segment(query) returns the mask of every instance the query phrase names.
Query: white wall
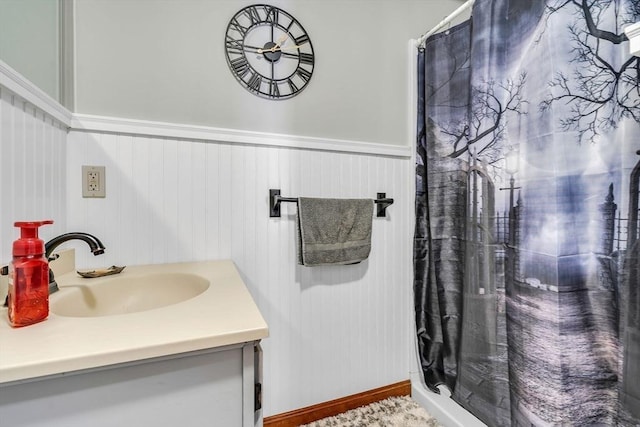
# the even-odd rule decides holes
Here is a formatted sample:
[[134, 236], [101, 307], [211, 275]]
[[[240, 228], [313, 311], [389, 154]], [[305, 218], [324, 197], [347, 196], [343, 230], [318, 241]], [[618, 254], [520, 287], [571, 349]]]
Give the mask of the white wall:
[[418, 37], [461, 4], [461, 0], [279, 0], [268, 2], [286, 10], [296, 17], [310, 34], [316, 57], [315, 72], [309, 84], [297, 97], [282, 101], [264, 100], [248, 92], [235, 81], [227, 66], [224, 51], [224, 35], [229, 19], [244, 6], [255, 3], [251, 0], [188, 0], [140, 1], [83, 0], [76, 2], [77, 78], [77, 112], [81, 113], [326, 138], [406, 145], [410, 137], [407, 122], [410, 107], [407, 102], [409, 67], [406, 57], [407, 40]]
[[59, 99], [59, 21], [58, 0], [39, 0], [35, 1], [13, 0], [0, 0], [0, 59], [18, 71], [55, 99]]
[[[0, 265], [5, 265], [11, 261], [12, 242], [19, 236], [19, 230], [13, 226], [14, 222], [53, 219], [56, 223], [41, 228], [41, 235], [44, 239], [52, 237], [66, 230], [66, 126], [51, 116], [5, 87], [0, 85]], [[5, 297], [0, 289], [1, 298]]]
[[[4, 87], [0, 87], [1, 150], [0, 187], [4, 195], [0, 212], [0, 260], [3, 265], [10, 261], [11, 243], [17, 235], [13, 220], [53, 218], [56, 225], [44, 227], [41, 234], [44, 240], [66, 231], [88, 231], [100, 237], [107, 247], [106, 254], [94, 258], [82, 244], [65, 244], [76, 248], [78, 267], [139, 264], [226, 258], [233, 259], [269, 325], [271, 336], [264, 341], [264, 414], [268, 416], [407, 379], [411, 368], [412, 342], [411, 259], [412, 208], [411, 159], [401, 155], [377, 155], [184, 139], [172, 137], [77, 131], [66, 132], [66, 126]], [[281, 188], [285, 196], [374, 197], [380, 190], [396, 200], [386, 218], [374, 219], [372, 252], [368, 261], [354, 266], [308, 268], [295, 265], [295, 205], [284, 204], [282, 218], [268, 218], [268, 188]], [[106, 165], [107, 195], [106, 199], [82, 199], [79, 167], [84, 164]]]
[[[68, 144], [68, 171], [80, 171], [81, 164], [106, 165], [107, 191], [106, 199], [81, 199], [80, 174], [70, 173], [67, 188], [68, 228], [93, 232], [108, 246], [105, 255], [94, 257], [81, 247], [76, 253], [80, 266], [126, 265], [212, 259], [233, 259], [270, 328], [270, 337], [264, 341], [264, 409], [268, 416], [404, 380], [409, 378], [412, 328], [411, 275], [412, 207], [411, 162], [409, 158], [186, 140], [172, 138], [71, 131]], [[268, 218], [268, 188], [280, 188], [285, 196], [347, 197], [375, 197], [377, 192], [385, 192], [397, 201], [388, 209], [388, 218], [374, 218], [371, 258], [359, 265], [309, 268], [296, 265], [295, 246], [295, 204], [284, 204], [282, 218]]]
[[[65, 129], [29, 103], [2, 90], [0, 188], [4, 195], [0, 212], [0, 262], [9, 262], [12, 222], [24, 215], [53, 217], [58, 223], [42, 234], [47, 238], [65, 231], [92, 231], [107, 245], [107, 254], [94, 258], [81, 246], [77, 246], [78, 267], [127, 265], [229, 257], [235, 262], [270, 327], [270, 337], [265, 340], [265, 416], [272, 415], [406, 379], [414, 366], [411, 246], [413, 229], [413, 166], [410, 156], [410, 111], [408, 39], [417, 37], [459, 5], [461, 1], [409, 0], [273, 1], [299, 18], [312, 36], [319, 62], [310, 87], [290, 101], [274, 102], [259, 99], [240, 88], [226, 68], [221, 39], [228, 18], [247, 2], [220, 0], [180, 2], [190, 7], [176, 8], [175, 0], [161, 2], [84, 0], [77, 3], [78, 61], [77, 65], [78, 111], [86, 113], [239, 129], [244, 136], [193, 140], [160, 125], [153, 136], [130, 125], [119, 127], [113, 122], [95, 129], [70, 131], [65, 145]], [[294, 205], [285, 204], [283, 218], [269, 219], [267, 203], [268, 188], [281, 188], [284, 196], [373, 197], [380, 190], [396, 200], [387, 219], [374, 219], [373, 249], [369, 260], [357, 266], [305, 268], [295, 265]], [[106, 165], [107, 199], [81, 199], [80, 165]], [[407, 150], [372, 149], [373, 154], [341, 151], [340, 143], [329, 139], [372, 142]], [[295, 140], [282, 146], [247, 143], [252, 131], [283, 133], [265, 139]], [[20, 167], [34, 157], [43, 168], [33, 173]], [[317, 137], [310, 144], [303, 136]], [[321, 150], [325, 140], [330, 151]]]

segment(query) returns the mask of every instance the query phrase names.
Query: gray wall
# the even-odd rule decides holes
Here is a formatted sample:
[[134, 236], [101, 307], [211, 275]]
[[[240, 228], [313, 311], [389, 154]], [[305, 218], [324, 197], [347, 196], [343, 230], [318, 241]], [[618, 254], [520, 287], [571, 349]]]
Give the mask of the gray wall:
[[289, 100], [277, 101], [261, 99], [243, 89], [235, 80], [227, 67], [224, 50], [224, 36], [228, 20], [241, 8], [256, 1], [220, 0], [128, 0], [78, 0], [76, 4], [76, 111], [80, 113], [315, 137], [405, 145], [410, 142], [408, 93], [410, 65], [408, 40], [419, 36], [461, 4], [460, 0], [273, 0], [268, 3], [283, 8], [295, 16], [310, 34], [316, 57], [314, 75], [307, 88], [299, 95]]
[[0, 0], [0, 59], [24, 76], [53, 98], [59, 101], [59, 21], [58, 0]]

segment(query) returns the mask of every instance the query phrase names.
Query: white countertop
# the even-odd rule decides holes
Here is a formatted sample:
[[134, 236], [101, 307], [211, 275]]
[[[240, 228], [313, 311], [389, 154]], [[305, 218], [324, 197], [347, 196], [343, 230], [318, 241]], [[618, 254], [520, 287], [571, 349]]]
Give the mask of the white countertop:
[[[209, 288], [194, 298], [172, 305], [142, 312], [98, 317], [64, 317], [51, 313], [46, 321], [20, 328], [11, 328], [8, 322], [7, 308], [0, 309], [0, 384], [33, 378], [194, 351], [259, 340], [268, 337], [268, 327], [231, 260], [138, 266], [128, 266], [118, 277], [130, 277], [150, 271], [154, 273], [182, 272], [201, 276], [210, 282]], [[52, 301], [65, 292], [64, 285], [81, 280], [86, 284], [102, 279], [81, 279], [75, 271], [55, 277], [61, 289], [50, 296]]]

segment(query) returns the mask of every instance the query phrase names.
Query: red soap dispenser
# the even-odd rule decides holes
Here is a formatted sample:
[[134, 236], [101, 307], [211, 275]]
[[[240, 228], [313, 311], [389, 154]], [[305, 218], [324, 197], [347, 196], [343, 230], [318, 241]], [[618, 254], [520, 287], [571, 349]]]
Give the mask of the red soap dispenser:
[[8, 313], [10, 325], [15, 328], [30, 325], [45, 320], [49, 313], [49, 297], [48, 284], [49, 272], [48, 261], [44, 258], [45, 246], [43, 240], [38, 238], [38, 227], [47, 224], [53, 224], [51, 220], [29, 222], [15, 222], [13, 226], [21, 228], [21, 237], [13, 243], [13, 259], [10, 268], [8, 294]]

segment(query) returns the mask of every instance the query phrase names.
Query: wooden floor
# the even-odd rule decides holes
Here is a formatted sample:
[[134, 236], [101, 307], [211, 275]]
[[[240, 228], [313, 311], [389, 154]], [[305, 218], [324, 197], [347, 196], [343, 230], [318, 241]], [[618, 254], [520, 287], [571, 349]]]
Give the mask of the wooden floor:
[[411, 385], [410, 380], [406, 380], [397, 383], [352, 395], [322, 403], [265, 418], [263, 423], [264, 427], [295, 427], [315, 421], [323, 418], [337, 415], [343, 412], [376, 402], [394, 396], [403, 396], [410, 395], [411, 391]]

